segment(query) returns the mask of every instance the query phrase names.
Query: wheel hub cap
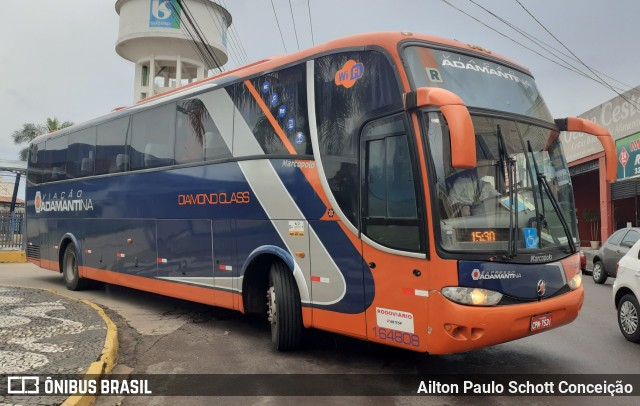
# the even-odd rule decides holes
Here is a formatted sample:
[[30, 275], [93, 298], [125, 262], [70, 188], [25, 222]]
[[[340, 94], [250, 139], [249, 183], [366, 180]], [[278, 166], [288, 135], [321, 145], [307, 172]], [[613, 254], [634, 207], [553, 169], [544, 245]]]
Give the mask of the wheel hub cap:
[[625, 301], [622, 305], [620, 309], [620, 321], [622, 328], [626, 334], [631, 335], [635, 333], [638, 327], [638, 315], [637, 310], [631, 302]]
[[277, 317], [276, 319], [277, 313], [275, 299], [275, 290], [273, 286], [268, 289], [267, 294], [267, 310], [268, 320], [271, 324], [275, 324], [277, 319]]
[[594, 278], [598, 279], [600, 276], [601, 270], [601, 266], [598, 264], [594, 266], [593, 270], [593, 274]]

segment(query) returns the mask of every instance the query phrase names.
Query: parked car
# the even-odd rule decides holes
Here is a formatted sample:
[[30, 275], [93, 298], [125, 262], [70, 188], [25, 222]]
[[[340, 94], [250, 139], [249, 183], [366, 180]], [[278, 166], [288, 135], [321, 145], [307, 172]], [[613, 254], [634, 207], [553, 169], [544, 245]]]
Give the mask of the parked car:
[[632, 342], [639, 343], [640, 339], [639, 317], [640, 313], [640, 306], [638, 300], [640, 297], [640, 239], [628, 251], [618, 263], [617, 278], [613, 285], [613, 296], [617, 311], [618, 324], [623, 335], [626, 339]]
[[586, 273], [586, 262], [587, 262], [585, 253], [583, 253], [585, 252], [581, 250], [579, 251], [580, 257], [580, 268], [583, 273]]
[[640, 238], [640, 228], [633, 227], [621, 229], [612, 234], [598, 250], [594, 256], [593, 263], [593, 269], [592, 276], [595, 283], [603, 284], [609, 276], [616, 277], [616, 266], [618, 262]]

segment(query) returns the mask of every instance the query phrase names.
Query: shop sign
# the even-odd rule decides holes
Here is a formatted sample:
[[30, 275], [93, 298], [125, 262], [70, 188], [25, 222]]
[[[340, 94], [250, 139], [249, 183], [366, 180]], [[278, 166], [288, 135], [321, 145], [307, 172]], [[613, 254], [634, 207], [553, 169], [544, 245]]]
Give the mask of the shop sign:
[[640, 176], [640, 133], [636, 133], [636, 134], [620, 139], [616, 141], [617, 163], [617, 179], [619, 180], [631, 178]]
[[[608, 129], [614, 139], [621, 139], [630, 134], [634, 134], [640, 132], [640, 86], [628, 91], [622, 95], [614, 98], [578, 116], [597, 123]], [[561, 135], [561, 140], [568, 163], [595, 154], [603, 150], [599, 142], [595, 137], [581, 133], [566, 132]], [[631, 176], [627, 168], [627, 177]], [[634, 162], [629, 162], [630, 166]]]

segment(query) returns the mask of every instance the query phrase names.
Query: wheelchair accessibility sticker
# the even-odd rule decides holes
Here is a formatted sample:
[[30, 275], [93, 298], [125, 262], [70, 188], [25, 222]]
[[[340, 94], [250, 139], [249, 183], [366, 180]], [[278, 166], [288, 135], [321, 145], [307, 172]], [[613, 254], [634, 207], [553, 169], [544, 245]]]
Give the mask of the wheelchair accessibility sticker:
[[535, 228], [524, 228], [524, 233], [525, 247], [528, 248], [538, 248], [538, 242], [537, 229]]

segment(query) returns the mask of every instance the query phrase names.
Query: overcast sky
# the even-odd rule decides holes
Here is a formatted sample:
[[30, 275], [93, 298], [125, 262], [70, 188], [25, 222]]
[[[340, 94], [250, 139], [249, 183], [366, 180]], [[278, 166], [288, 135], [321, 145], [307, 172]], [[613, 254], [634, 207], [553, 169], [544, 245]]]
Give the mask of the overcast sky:
[[[114, 9], [115, 0], [2, 0], [4, 20], [0, 26], [0, 144], [0, 159], [17, 159], [19, 147], [12, 144], [10, 134], [27, 122], [43, 123], [48, 116], [79, 123], [132, 103], [134, 64], [118, 56], [114, 49], [118, 34], [118, 16]], [[355, 33], [378, 31], [413, 31], [455, 39], [487, 48], [529, 67], [554, 117], [578, 115], [616, 96], [612, 91], [538, 56], [455, 10], [440, 0], [309, 0], [315, 44]], [[640, 16], [640, 0], [520, 0], [522, 4], [557, 37], [588, 65], [632, 87], [640, 85], [637, 27]], [[284, 52], [270, 0], [222, 0], [233, 17], [233, 25], [251, 61]], [[534, 35], [557, 48], [562, 48], [513, 0], [477, 1], [514, 25]], [[291, 0], [300, 48], [312, 46], [307, 0]], [[520, 42], [534, 46], [468, 0], [448, 0], [453, 4]], [[289, 53], [298, 48], [288, 0], [273, 0]]]

